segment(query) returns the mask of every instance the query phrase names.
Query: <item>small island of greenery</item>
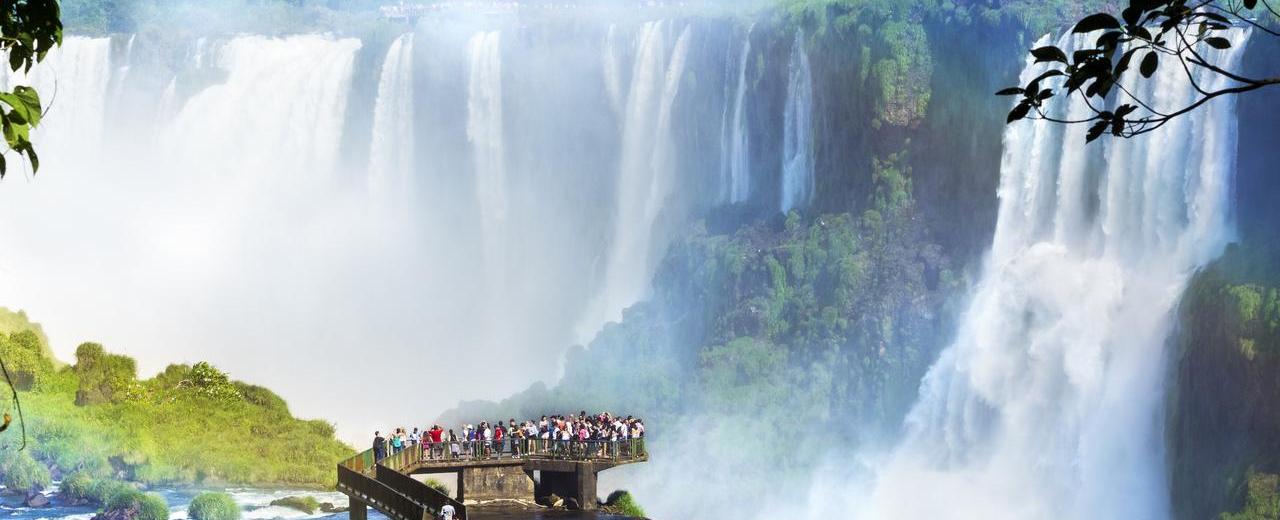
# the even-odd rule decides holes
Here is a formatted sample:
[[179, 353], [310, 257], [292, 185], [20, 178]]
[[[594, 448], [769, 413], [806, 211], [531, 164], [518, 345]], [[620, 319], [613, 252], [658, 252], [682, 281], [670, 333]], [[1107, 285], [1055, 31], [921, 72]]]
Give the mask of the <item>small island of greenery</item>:
[[15, 422], [0, 438], [0, 479], [9, 491], [28, 494], [48, 488], [54, 480], [63, 480], [63, 499], [103, 505], [148, 505], [151, 496], [138, 492], [137, 487], [163, 485], [285, 485], [303, 487], [331, 487], [334, 481], [333, 463], [351, 455], [355, 450], [334, 438], [334, 427], [325, 421], [295, 419], [282, 398], [265, 388], [233, 380], [208, 363], [174, 364], [150, 379], [138, 379], [133, 358], [108, 352], [95, 342], [78, 346], [74, 364], [63, 364], [53, 357], [42, 328], [23, 313], [0, 308], [0, 352], [19, 394], [25, 420], [25, 449], [19, 450], [24, 434], [12, 401], [4, 406]]

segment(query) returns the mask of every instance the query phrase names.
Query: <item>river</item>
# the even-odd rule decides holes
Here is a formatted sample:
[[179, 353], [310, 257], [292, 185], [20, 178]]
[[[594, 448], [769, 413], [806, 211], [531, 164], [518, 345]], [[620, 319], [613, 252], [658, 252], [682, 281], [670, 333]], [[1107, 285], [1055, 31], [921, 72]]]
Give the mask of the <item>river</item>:
[[[350, 516], [345, 512], [308, 514], [288, 508], [269, 505], [273, 500], [290, 496], [314, 496], [320, 503], [328, 502], [340, 507], [346, 507], [348, 503], [347, 497], [341, 493], [283, 489], [232, 488], [222, 489], [181, 488], [177, 489], [155, 489], [170, 505], [170, 520], [188, 520], [188, 507], [193, 497], [204, 491], [226, 491], [242, 507], [244, 520], [297, 520], [314, 519], [347, 520]], [[98, 507], [61, 507], [55, 499], [53, 506], [42, 508], [29, 508], [21, 505], [16, 497], [5, 497], [0, 503], [0, 519], [13, 520], [36, 520], [49, 519], [88, 520], [96, 514]], [[550, 511], [533, 513], [517, 513], [473, 514], [471, 518], [482, 520], [531, 520], [549, 518], [565, 520], [576, 519], [625, 520], [622, 516], [581, 512]], [[387, 517], [371, 509], [367, 518], [373, 520], [383, 520]], [[56, 488], [49, 494], [56, 494]]]

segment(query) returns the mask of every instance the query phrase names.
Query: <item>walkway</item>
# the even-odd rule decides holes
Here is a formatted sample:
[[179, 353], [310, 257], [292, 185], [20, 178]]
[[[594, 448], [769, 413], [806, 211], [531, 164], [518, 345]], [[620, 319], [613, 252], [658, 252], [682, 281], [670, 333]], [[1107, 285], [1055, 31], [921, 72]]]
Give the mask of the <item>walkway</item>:
[[[648, 461], [643, 438], [623, 441], [571, 441], [521, 440], [514, 451], [511, 443], [462, 442], [456, 443], [439, 443], [432, 446], [412, 445], [375, 463], [373, 451], [369, 450], [338, 464], [338, 490], [351, 497], [351, 520], [366, 520], [366, 507], [372, 507], [397, 520], [419, 520], [434, 517], [445, 504], [452, 505], [460, 518], [466, 518], [466, 507], [479, 501], [496, 500], [528, 500], [553, 494], [575, 501], [580, 509], [595, 509], [597, 500], [596, 481], [598, 472], [622, 465]], [[441, 493], [410, 476], [423, 473], [457, 473], [457, 500]]]

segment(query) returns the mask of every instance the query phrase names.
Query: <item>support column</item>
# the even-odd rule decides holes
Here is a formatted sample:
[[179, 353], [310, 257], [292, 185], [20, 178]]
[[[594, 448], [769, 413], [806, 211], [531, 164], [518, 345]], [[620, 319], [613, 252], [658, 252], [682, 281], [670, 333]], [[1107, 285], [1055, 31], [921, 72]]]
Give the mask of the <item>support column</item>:
[[460, 469], [456, 474], [456, 501], [466, 504], [466, 488], [464, 476], [464, 472]]
[[368, 506], [364, 502], [353, 499], [349, 500], [349, 516], [350, 520], [367, 520], [367, 512]]
[[578, 465], [576, 471], [576, 498], [581, 509], [589, 511], [597, 509], [597, 475], [594, 469], [594, 464], [590, 462], [585, 462]]

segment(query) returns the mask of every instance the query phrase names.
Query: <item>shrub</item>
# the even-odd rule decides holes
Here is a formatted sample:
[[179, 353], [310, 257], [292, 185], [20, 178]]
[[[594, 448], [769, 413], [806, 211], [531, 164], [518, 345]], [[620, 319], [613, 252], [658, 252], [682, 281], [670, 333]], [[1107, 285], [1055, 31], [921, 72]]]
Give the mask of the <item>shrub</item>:
[[136, 491], [132, 487], [125, 483], [110, 479], [103, 479], [92, 482], [89, 487], [87, 498], [91, 501], [105, 506], [111, 501], [113, 497], [132, 491]]
[[607, 500], [606, 504], [613, 509], [619, 514], [630, 517], [645, 517], [645, 512], [636, 502], [630, 493], [626, 491], [620, 490], [611, 493]]
[[284, 507], [296, 510], [310, 514], [314, 514], [319, 508], [319, 502], [314, 497], [308, 496], [291, 496], [272, 501], [270, 505]]
[[169, 514], [168, 504], [162, 496], [154, 493], [144, 493], [127, 485], [123, 485], [107, 500], [105, 508], [108, 512], [135, 509], [139, 512], [134, 520], [168, 520]]
[[0, 473], [3, 473], [3, 484], [10, 490], [25, 492], [35, 491], [48, 487], [51, 483], [51, 476], [48, 468], [43, 464], [34, 460], [27, 452], [16, 452], [8, 455], [0, 464]]
[[241, 516], [241, 509], [227, 493], [206, 492], [198, 495], [193, 499], [189, 507], [189, 517], [194, 520], [238, 520]]
[[94, 483], [93, 479], [85, 472], [75, 472], [63, 479], [61, 486], [61, 492], [66, 498], [75, 500], [79, 499], [92, 500], [91, 494]]
[[443, 483], [435, 479], [427, 479], [424, 483], [425, 485], [438, 492], [447, 496], [450, 495], [450, 491], [448, 487]]

